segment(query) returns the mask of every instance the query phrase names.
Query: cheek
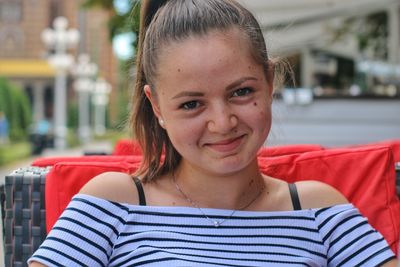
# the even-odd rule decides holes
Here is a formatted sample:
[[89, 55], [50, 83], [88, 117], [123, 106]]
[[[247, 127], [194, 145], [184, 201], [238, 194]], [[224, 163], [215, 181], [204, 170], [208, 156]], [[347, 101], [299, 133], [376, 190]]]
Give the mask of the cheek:
[[[178, 121], [177, 121], [173, 124], [169, 124], [169, 129], [167, 129], [168, 134], [172, 143], [176, 148], [178, 151], [180, 146], [185, 146], [191, 147], [195, 146], [198, 139], [202, 132], [200, 127], [198, 123], [196, 123], [185, 120], [184, 122]], [[182, 125], [186, 125], [183, 128]]]
[[258, 127], [262, 132], [267, 131], [269, 131], [269, 129], [271, 125], [271, 106], [266, 103], [268, 102], [260, 101], [254, 101], [251, 106], [252, 107], [248, 110], [252, 112], [250, 113], [252, 114], [247, 114], [246, 119], [247, 120], [251, 121], [253, 125], [253, 127]]
[[250, 111], [257, 114], [259, 116], [268, 116], [269, 113], [270, 115], [271, 106], [268, 102], [267, 100], [262, 99], [260, 100], [254, 100], [249, 108]]

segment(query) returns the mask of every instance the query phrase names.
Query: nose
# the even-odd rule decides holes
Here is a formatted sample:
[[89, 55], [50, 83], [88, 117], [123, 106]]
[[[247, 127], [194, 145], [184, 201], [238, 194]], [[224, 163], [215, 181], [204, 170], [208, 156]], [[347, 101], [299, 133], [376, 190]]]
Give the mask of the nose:
[[210, 113], [210, 117], [207, 126], [209, 131], [212, 132], [221, 134], [225, 134], [229, 133], [236, 127], [238, 123], [238, 119], [236, 115], [232, 111], [229, 107], [228, 105], [219, 105], [218, 107], [214, 107]]

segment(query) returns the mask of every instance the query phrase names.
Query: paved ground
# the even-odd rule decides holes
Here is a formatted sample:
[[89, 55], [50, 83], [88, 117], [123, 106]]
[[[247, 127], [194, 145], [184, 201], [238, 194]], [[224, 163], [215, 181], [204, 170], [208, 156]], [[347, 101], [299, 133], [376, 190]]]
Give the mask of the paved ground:
[[37, 156], [33, 156], [29, 158], [21, 160], [0, 168], [0, 184], [4, 184], [4, 176], [10, 173], [17, 168], [22, 167], [29, 166], [30, 164], [35, 158], [40, 157], [64, 156], [77, 156], [82, 155], [86, 152], [112, 152], [112, 146], [110, 142], [106, 141], [102, 141], [100, 142], [92, 142], [86, 145], [81, 147], [77, 147], [65, 150], [59, 151], [52, 149], [45, 149], [42, 154]]
[[307, 106], [287, 106], [281, 101], [275, 101], [273, 105], [273, 114], [274, 118], [272, 130], [268, 142], [269, 145], [280, 145], [302, 143], [309, 143], [320, 144], [326, 146], [340, 146], [354, 144], [361, 144], [379, 141], [383, 140], [400, 138], [400, 100], [318, 100]]

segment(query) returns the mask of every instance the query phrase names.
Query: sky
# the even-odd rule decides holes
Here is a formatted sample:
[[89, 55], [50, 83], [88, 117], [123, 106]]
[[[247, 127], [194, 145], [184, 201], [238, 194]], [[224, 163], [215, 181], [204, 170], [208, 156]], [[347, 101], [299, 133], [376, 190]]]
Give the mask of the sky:
[[[134, 54], [134, 49], [132, 45], [131, 45], [133, 41], [134, 41], [136, 37], [135, 34], [131, 33], [127, 33], [123, 34], [120, 34], [114, 37], [113, 42], [113, 48], [114, 52], [118, 58], [125, 60], [130, 59]], [[117, 13], [124, 14], [130, 11], [130, 0], [114, 0], [114, 5], [116, 9]]]
[[114, 52], [118, 58], [125, 60], [130, 59], [134, 54], [134, 49], [132, 45], [131, 45], [133, 41], [134, 41], [136, 37], [134, 33], [127, 33], [125, 34], [121, 34], [114, 37], [113, 42], [113, 48]]

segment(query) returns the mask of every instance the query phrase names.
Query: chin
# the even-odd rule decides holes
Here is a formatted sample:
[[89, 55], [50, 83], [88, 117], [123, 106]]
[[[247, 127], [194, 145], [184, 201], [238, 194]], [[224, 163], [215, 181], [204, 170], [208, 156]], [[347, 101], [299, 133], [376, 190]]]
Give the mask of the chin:
[[216, 159], [215, 161], [208, 165], [208, 167], [210, 171], [218, 174], [219, 175], [227, 175], [239, 172], [245, 169], [246, 168], [252, 163], [253, 159], [247, 159], [247, 160], [235, 158], [225, 158], [223, 159]]

